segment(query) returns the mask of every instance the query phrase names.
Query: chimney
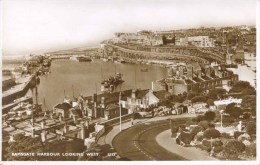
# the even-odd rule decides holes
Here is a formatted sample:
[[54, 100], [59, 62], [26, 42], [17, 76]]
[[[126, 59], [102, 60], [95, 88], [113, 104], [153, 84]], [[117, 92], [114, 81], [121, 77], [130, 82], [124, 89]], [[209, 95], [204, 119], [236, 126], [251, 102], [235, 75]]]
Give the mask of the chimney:
[[65, 122], [64, 129], [64, 133], [68, 133], [69, 131], [69, 125], [66, 123]]
[[131, 96], [132, 98], [136, 98], [136, 90], [132, 90], [132, 95]]
[[152, 80], [152, 91], [154, 91], [154, 82]]
[[101, 97], [101, 107], [104, 108], [105, 108], [105, 97]]
[[34, 127], [31, 127], [31, 137], [34, 138], [35, 136]]
[[41, 134], [41, 138], [42, 142], [45, 142], [47, 139], [47, 134], [45, 130], [43, 130]]
[[89, 126], [89, 120], [87, 120], [86, 122], [85, 120], [85, 125], [87, 128], [88, 130]]
[[41, 128], [44, 129], [45, 129], [45, 120], [42, 120], [41, 124]]
[[61, 123], [62, 119], [62, 115], [59, 115], [59, 120]]
[[81, 137], [84, 141], [85, 137], [85, 127], [84, 122], [81, 122]]

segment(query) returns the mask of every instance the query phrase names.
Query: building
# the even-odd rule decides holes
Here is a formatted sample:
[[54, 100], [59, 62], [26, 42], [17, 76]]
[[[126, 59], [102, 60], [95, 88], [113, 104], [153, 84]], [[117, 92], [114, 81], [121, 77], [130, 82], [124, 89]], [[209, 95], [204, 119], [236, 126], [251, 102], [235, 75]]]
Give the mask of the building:
[[210, 36], [194, 36], [192, 37], [188, 37], [188, 42], [197, 47], [204, 47], [202, 48], [209, 47], [215, 47], [214, 42], [215, 41], [211, 38], [208, 37]]
[[[234, 82], [238, 81], [238, 75], [234, 73], [219, 65], [211, 65], [213, 66], [198, 64], [193, 65], [191, 69], [184, 72], [185, 68], [184, 66], [175, 68], [173, 67], [169, 68], [168, 77], [164, 79], [160, 80], [156, 82], [155, 83], [154, 87], [160, 86], [159, 90], [162, 87], [168, 92], [175, 95], [182, 94], [185, 92], [191, 92], [189, 91], [199, 92], [203, 92], [207, 90], [213, 89], [217, 87], [223, 87], [230, 88]], [[157, 88], [153, 89], [157, 91]]]

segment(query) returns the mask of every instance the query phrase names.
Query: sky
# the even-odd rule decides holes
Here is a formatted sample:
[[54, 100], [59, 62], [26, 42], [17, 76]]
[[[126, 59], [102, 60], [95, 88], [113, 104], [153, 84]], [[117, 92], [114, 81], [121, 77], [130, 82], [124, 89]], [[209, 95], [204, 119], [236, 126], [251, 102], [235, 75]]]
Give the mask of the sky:
[[40, 53], [57, 50], [74, 48], [77, 47], [98, 46], [101, 41], [111, 38], [115, 32], [135, 32], [139, 30], [168, 30], [186, 28], [207, 27], [237, 25], [256, 25], [256, 0], [161, 0], [68, 0], [0, 0], [2, 3], [2, 37], [3, 55], [8, 56], [27, 55], [31, 53]]

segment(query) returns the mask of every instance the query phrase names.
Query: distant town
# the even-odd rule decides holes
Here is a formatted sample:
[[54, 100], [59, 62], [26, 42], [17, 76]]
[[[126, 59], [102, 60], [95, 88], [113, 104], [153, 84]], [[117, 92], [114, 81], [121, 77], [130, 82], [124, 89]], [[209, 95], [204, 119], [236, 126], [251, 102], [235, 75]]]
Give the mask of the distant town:
[[[84, 161], [91, 160], [214, 160], [256, 160], [256, 26], [241, 26], [210, 28], [185, 29], [166, 31], [159, 31], [141, 30], [134, 33], [126, 33], [116, 32], [113, 38], [101, 42], [99, 48], [78, 48], [30, 55], [30, 59], [21, 61], [14, 67], [3, 67], [2, 96], [2, 160], [10, 161], [23, 160], [53, 161], [72, 160]], [[67, 95], [69, 89], [64, 89], [63, 100], [52, 105], [49, 109], [45, 102], [39, 99], [39, 85], [55, 72], [52, 68], [55, 61], [71, 61], [83, 68], [88, 65], [100, 65], [101, 81], [95, 80], [96, 84], [94, 92], [89, 95], [79, 93], [75, 94], [76, 83], [72, 85], [72, 97]], [[141, 74], [145, 81], [146, 77], [155, 74], [151, 69], [151, 65], [168, 70], [165, 77], [149, 82], [150, 86], [146, 88], [138, 88], [136, 77], [137, 72]], [[107, 71], [101, 67], [107, 64], [115, 66], [115, 73], [106, 78], [103, 74]], [[127, 79], [131, 74], [122, 74], [122, 65], [129, 65], [134, 72], [133, 76]], [[130, 78], [134, 87], [121, 89], [121, 88]], [[91, 69], [86, 69], [85, 77], [81, 77], [80, 81], [84, 81], [84, 78], [95, 79], [87, 76]], [[62, 85], [62, 81], [57, 81], [57, 86]], [[136, 66], [142, 68], [136, 71]], [[84, 84], [89, 87], [94, 84]], [[65, 67], [60, 64], [54, 65]]]

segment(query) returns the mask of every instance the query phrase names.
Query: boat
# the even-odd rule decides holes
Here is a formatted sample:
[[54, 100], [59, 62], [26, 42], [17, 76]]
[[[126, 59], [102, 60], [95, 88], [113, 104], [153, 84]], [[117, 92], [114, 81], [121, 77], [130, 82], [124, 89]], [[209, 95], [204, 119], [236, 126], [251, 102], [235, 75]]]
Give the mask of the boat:
[[109, 60], [106, 58], [101, 58], [102, 61], [107, 62]]
[[113, 78], [111, 75], [111, 77], [107, 79], [102, 81], [101, 84], [101, 91], [103, 92], [107, 92], [105, 91], [111, 92], [120, 84], [124, 82], [124, 80], [122, 78], [122, 74], [120, 73], [116, 73], [116, 74]]
[[91, 62], [92, 61], [91, 58], [82, 56], [78, 57], [77, 56], [77, 60], [80, 62]]
[[142, 67], [141, 72], [148, 72], [148, 68], [143, 68]]

